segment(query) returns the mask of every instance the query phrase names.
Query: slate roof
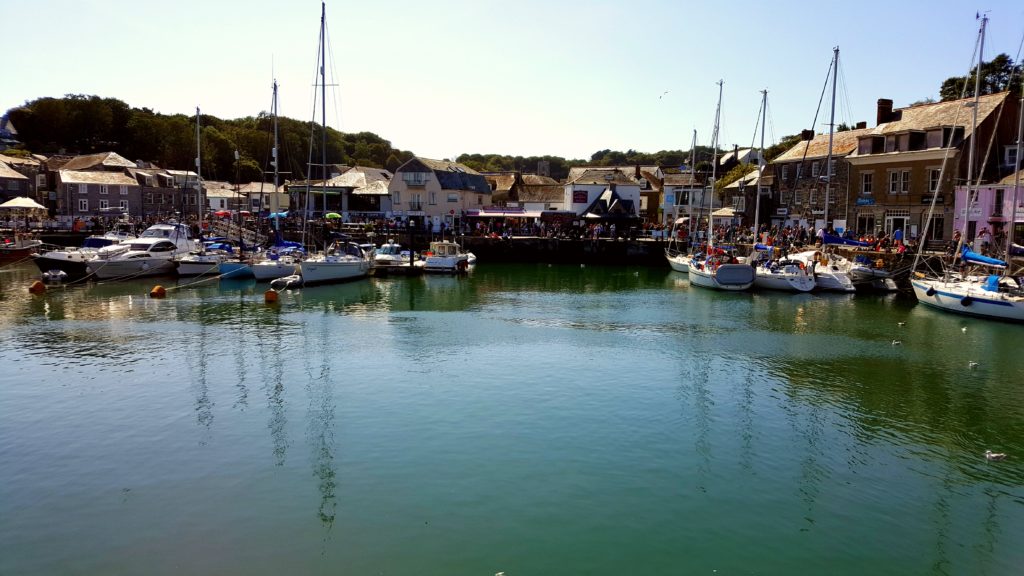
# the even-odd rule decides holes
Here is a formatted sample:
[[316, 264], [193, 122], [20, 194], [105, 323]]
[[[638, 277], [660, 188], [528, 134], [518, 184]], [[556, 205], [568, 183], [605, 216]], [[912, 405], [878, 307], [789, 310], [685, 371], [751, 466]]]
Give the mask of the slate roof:
[[0, 178], [9, 179], [24, 180], [28, 181], [28, 178], [13, 169], [4, 162], [0, 162]]
[[387, 169], [363, 167], [357, 166], [349, 169], [342, 174], [328, 181], [329, 186], [354, 188], [352, 189], [356, 190], [367, 187], [376, 182], [384, 181], [385, 185], [392, 179], [392, 174]]
[[490, 185], [482, 174], [462, 164], [446, 160], [436, 160], [419, 157], [415, 157], [401, 166], [398, 171], [402, 171], [407, 166], [417, 163], [432, 171], [444, 190], [455, 190], [472, 191], [480, 193], [491, 193]]
[[[972, 130], [972, 115], [970, 107], [965, 105], [973, 102], [973, 98], [925, 104], [893, 110], [901, 114], [901, 119], [881, 124], [869, 131], [873, 135], [884, 135], [913, 130], [925, 130], [931, 128], [956, 125], [965, 127], [964, 138], [970, 137]], [[1007, 99], [1009, 92], [979, 96], [977, 124], [981, 124]]]
[[61, 183], [102, 184], [115, 185], [138, 186], [137, 181], [123, 172], [87, 171], [60, 170], [59, 173]]
[[[828, 158], [829, 137], [827, 133], [817, 134], [811, 141], [801, 141], [773, 160], [772, 163], [778, 163], [803, 160], [806, 148], [806, 159], [813, 159]], [[839, 157], [847, 155], [853, 152], [857, 149], [859, 137], [871, 134], [874, 129], [858, 129], [833, 133], [832, 157]]]
[[[258, 194], [260, 193], [267, 194], [275, 192], [273, 183], [265, 182], [250, 182], [245, 184], [239, 184], [238, 189], [239, 193], [244, 194]], [[284, 187], [279, 184], [277, 192], [284, 192]]]
[[[638, 185], [634, 179], [618, 170], [610, 169], [591, 168], [583, 171], [573, 178], [571, 169], [568, 184], [579, 184], [583, 185], [594, 184], [608, 184], [612, 183], [630, 185]], [[611, 178], [606, 177], [611, 176]]]
[[28, 166], [39, 167], [41, 163], [40, 161], [34, 158], [25, 158], [0, 154], [0, 162], [5, 163], [12, 167], [21, 165]]
[[690, 187], [703, 185], [704, 180], [701, 176], [690, 173], [666, 173], [663, 182], [663, 186], [686, 186]]
[[76, 156], [62, 166], [61, 170], [85, 170], [101, 168], [105, 169], [112, 168], [119, 168], [136, 167], [136, 163], [125, 158], [113, 152], [105, 152], [94, 154]]

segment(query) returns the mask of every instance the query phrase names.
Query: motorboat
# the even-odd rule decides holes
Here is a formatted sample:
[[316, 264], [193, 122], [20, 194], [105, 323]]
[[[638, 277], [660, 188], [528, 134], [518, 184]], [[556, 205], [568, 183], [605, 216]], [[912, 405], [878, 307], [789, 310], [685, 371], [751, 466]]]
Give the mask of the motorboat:
[[43, 242], [27, 234], [18, 233], [10, 237], [0, 237], [0, 264], [5, 264], [23, 261], [33, 255], [42, 247]]
[[449, 241], [436, 241], [430, 243], [430, 248], [425, 257], [423, 266], [424, 272], [441, 273], [458, 273], [468, 271], [469, 263], [469, 255], [463, 251], [459, 244]]
[[324, 252], [316, 254], [300, 261], [299, 268], [304, 285], [337, 282], [356, 279], [367, 276], [372, 265], [372, 261], [358, 244], [343, 240], [336, 240], [331, 243]]
[[197, 249], [191, 238], [188, 227], [182, 224], [171, 224], [156, 224], [145, 230], [141, 236], [127, 243], [128, 250], [107, 256], [100, 254], [87, 261], [87, 273], [93, 274], [99, 279], [131, 278], [175, 273], [176, 267], [175, 257]]
[[46, 251], [32, 256], [33, 261], [43, 274], [54, 270], [61, 271], [67, 274], [68, 279], [84, 278], [87, 274], [88, 261], [98, 256], [108, 258], [114, 255], [128, 250], [128, 241], [135, 239], [136, 235], [121, 231], [112, 231], [101, 235], [95, 235], [85, 238], [81, 247], [69, 247]]
[[409, 274], [422, 272], [424, 262], [412, 251], [402, 248], [400, 244], [390, 241], [376, 249], [374, 255], [374, 273], [379, 275], [400, 274]]

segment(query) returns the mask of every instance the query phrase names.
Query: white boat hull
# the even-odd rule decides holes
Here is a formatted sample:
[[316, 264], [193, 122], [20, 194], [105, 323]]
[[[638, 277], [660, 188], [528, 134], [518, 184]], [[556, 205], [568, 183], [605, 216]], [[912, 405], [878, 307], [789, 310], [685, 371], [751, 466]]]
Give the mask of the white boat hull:
[[666, 258], [672, 270], [683, 273], [689, 273], [689, 262], [692, 257], [682, 254], [666, 254]]
[[960, 280], [947, 282], [939, 279], [913, 279], [911, 283], [916, 297], [922, 304], [949, 312], [986, 318], [1020, 322], [1024, 322], [1024, 297], [984, 290], [980, 282]]
[[337, 257], [329, 257], [303, 260], [299, 265], [300, 272], [304, 285], [335, 282], [357, 279], [367, 276], [371, 264], [367, 259], [347, 256]]
[[177, 271], [179, 276], [199, 276], [213, 274], [219, 274], [219, 267], [224, 258], [222, 254], [197, 254], [180, 257], [177, 262]]
[[299, 274], [299, 266], [294, 260], [288, 259], [282, 259], [278, 260], [266, 260], [254, 263], [251, 266], [252, 276], [258, 281], [269, 281], [287, 276]]
[[802, 272], [795, 272], [784, 269], [773, 271], [763, 267], [758, 267], [755, 271], [754, 287], [761, 289], [796, 292], [808, 292], [812, 290], [816, 287], [816, 283], [814, 279], [807, 274]]
[[428, 256], [425, 260], [423, 268], [425, 272], [436, 273], [455, 273], [467, 270], [469, 265], [468, 258], [465, 254], [460, 254], [462, 255], [449, 257], [439, 256]]
[[87, 267], [87, 272], [91, 272], [98, 279], [132, 278], [162, 275], [171, 275], [175, 273], [175, 262], [170, 258], [163, 259], [149, 257], [123, 260], [112, 259], [106, 260], [92, 260]]

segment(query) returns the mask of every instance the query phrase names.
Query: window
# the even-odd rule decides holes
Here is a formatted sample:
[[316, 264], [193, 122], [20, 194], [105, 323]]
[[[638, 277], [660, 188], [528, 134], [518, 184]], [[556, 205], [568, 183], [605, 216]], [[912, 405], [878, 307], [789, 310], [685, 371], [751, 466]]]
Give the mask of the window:
[[8, 181], [8, 190], [13, 191], [18, 191], [20, 188], [20, 182], [16, 180], [12, 180]]
[[890, 179], [889, 190], [889, 194], [898, 194], [900, 190], [900, 171], [891, 171], [889, 174]]
[[818, 197], [817, 190], [815, 189], [811, 189], [808, 194], [809, 198], [808, 203], [813, 206], [817, 204]]
[[154, 203], [153, 202], [153, 194], [148, 192], [145, 196], [145, 203], [150, 204]]
[[796, 180], [798, 180], [799, 181], [802, 175], [802, 164], [797, 164], [796, 167]]
[[794, 193], [794, 205], [800, 205], [804, 203], [805, 196], [803, 190], [796, 190]]
[[120, 200], [119, 203], [119, 208], [124, 212], [128, 212], [129, 209], [128, 200]]
[[459, 202], [459, 195], [456, 193], [449, 193], [447, 197], [447, 202], [451, 203], [455, 203]]
[[861, 195], [869, 196], [873, 194], [873, 173], [869, 172], [861, 173]]
[[431, 205], [436, 205], [436, 192], [432, 191], [430, 191], [428, 197], [428, 203]]
[[105, 199], [101, 199], [100, 201], [99, 199], [99, 208], [100, 210], [104, 210], [109, 209], [109, 201]]
[[812, 172], [812, 176], [813, 178], [817, 178], [820, 174], [820, 164], [818, 161], [814, 161], [811, 166]]
[[1003, 209], [1004, 205], [1005, 190], [1001, 188], [995, 189], [995, 191], [992, 209], [992, 216], [1002, 216], [1004, 211]]
[[901, 173], [901, 194], [908, 194], [910, 189], [910, 180], [911, 174], [910, 170], [902, 170]]
[[788, 180], [789, 174], [789, 165], [783, 165], [782, 168], [782, 179], [784, 180]]
[[478, 200], [477, 204], [479, 205], [483, 205], [483, 197], [482, 195], [478, 195], [477, 200]]
[[827, 176], [828, 176], [829, 180], [831, 180], [836, 174], [836, 159], [834, 158], [830, 161], [829, 166], [829, 172]]
[[1017, 153], [1017, 149], [1016, 145], [1006, 147], [1005, 160], [1006, 160], [1005, 164], [1009, 166], [1017, 167], [1018, 162]]
[[124, 185], [123, 185], [121, 186], [120, 187], [120, 195], [125, 196], [129, 195], [128, 194], [128, 187]]
[[734, 196], [732, 199], [732, 206], [734, 211], [739, 212], [745, 212], [745, 202], [746, 198], [743, 196]]
[[403, 172], [402, 177], [407, 186], [416, 186], [421, 187], [425, 185], [428, 174], [427, 172]]
[[100, 186], [99, 184], [99, 194], [103, 195], [107, 195], [108, 193], [108, 186], [106, 185], [101, 184]]
[[79, 199], [78, 206], [79, 212], [88, 212], [89, 210], [89, 204], [88, 199]]
[[928, 190], [929, 194], [933, 195], [938, 191], [941, 172], [941, 170], [932, 168], [933, 169], [928, 169]]

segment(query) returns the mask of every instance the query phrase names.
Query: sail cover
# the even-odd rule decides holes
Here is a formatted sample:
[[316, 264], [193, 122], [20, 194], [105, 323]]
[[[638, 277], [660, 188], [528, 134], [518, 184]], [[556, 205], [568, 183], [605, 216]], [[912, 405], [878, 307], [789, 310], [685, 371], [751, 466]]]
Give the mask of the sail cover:
[[836, 235], [828, 234], [823, 234], [823, 244], [833, 244], [863, 247], [871, 246], [871, 243], [844, 238]]
[[1001, 268], [1006, 268], [1006, 262], [993, 258], [987, 257], [972, 251], [966, 246], [962, 247], [961, 257], [963, 262], [970, 264], [979, 264]]

